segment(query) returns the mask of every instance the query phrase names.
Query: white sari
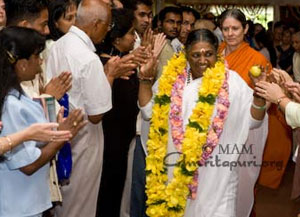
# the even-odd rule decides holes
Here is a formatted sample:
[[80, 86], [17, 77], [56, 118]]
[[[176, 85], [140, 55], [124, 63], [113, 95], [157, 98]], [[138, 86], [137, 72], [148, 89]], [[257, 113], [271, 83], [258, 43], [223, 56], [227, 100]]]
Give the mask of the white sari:
[[[247, 217], [250, 215], [254, 199], [254, 186], [259, 174], [260, 166], [254, 166], [261, 164], [263, 151], [268, 131], [268, 121], [267, 115], [262, 122], [253, 119], [250, 113], [251, 106], [253, 99], [253, 91], [235, 71], [229, 71], [229, 76], [228, 80], [229, 88], [229, 97], [230, 105], [222, 134], [220, 137], [219, 144], [214, 150], [209, 161], [205, 166], [198, 168], [199, 175], [198, 180], [198, 189], [196, 199], [192, 200], [188, 199], [187, 205], [185, 209], [185, 217]], [[185, 127], [198, 98], [198, 90], [203, 78], [199, 78], [184, 87], [182, 115]], [[141, 108], [142, 113], [144, 120], [149, 120], [151, 116], [153, 101], [152, 99], [147, 105]], [[169, 130], [168, 153], [176, 153], [177, 151], [173, 143], [170, 130]], [[170, 164], [175, 163], [179, 155], [177, 154], [172, 154], [168, 158]], [[169, 181], [173, 175], [173, 167], [168, 167]], [[157, 83], [153, 87], [154, 94], [157, 90]], [[143, 131], [144, 137], [149, 132]], [[216, 116], [216, 107], [214, 113], [212, 117]], [[242, 162], [239, 167], [237, 161]]]

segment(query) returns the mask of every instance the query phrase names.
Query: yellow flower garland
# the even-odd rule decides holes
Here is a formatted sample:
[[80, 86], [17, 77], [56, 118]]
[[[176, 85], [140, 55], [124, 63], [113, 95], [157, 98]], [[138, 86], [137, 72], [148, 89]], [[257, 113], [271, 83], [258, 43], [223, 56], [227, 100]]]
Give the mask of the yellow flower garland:
[[199, 99], [189, 119], [189, 123], [186, 127], [182, 147], [182, 153], [178, 160], [173, 172], [174, 178], [166, 185], [168, 181], [167, 169], [164, 164], [164, 159], [167, 153], [168, 139], [168, 122], [170, 107], [170, 98], [173, 85], [179, 75], [184, 72], [186, 65], [186, 59], [184, 53], [181, 52], [179, 55], [174, 55], [168, 64], [159, 80], [158, 92], [155, 97], [149, 134], [149, 139], [147, 143], [148, 151], [148, 155], [146, 159], [146, 169], [147, 175], [146, 179], [147, 207], [146, 213], [150, 217], [179, 217], [183, 216], [189, 191], [188, 185], [192, 182], [194, 173], [197, 169], [199, 160], [201, 159], [202, 149], [206, 142], [207, 134], [211, 123], [210, 122], [213, 113], [216, 98], [225, 78], [225, 66], [221, 60], [216, 63], [214, 68], [208, 69], [203, 73], [202, 84], [198, 91]]

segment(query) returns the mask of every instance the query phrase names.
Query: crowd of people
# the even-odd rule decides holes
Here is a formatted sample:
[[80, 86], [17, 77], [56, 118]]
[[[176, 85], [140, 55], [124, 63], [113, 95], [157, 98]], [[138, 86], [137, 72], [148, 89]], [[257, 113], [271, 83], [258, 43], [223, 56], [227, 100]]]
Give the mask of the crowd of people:
[[[0, 0], [0, 217], [40, 217], [44, 216], [67, 217], [169, 217], [174, 216], [247, 217], [255, 214], [255, 187], [257, 183], [272, 188], [278, 188], [292, 151], [300, 142], [300, 85], [300, 30], [297, 26], [287, 25], [281, 22], [271, 23], [267, 31], [261, 24], [247, 20], [243, 12], [238, 9], [227, 9], [218, 17], [211, 13], [200, 14], [191, 7], [167, 6], [154, 15], [152, 0]], [[300, 197], [300, 151], [297, 147], [292, 199]], [[55, 120], [49, 118], [49, 112], [43, 103], [46, 98], [54, 101]], [[253, 67], [258, 67], [258, 74], [250, 73]]]

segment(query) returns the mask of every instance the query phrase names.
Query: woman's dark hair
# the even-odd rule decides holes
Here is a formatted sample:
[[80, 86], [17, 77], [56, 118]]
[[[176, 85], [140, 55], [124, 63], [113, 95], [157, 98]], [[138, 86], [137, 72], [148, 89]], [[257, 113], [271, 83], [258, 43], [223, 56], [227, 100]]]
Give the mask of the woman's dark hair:
[[40, 34], [36, 31], [32, 29], [20, 27], [7, 27], [0, 31], [0, 118], [1, 120], [3, 106], [4, 104], [5, 98], [10, 90], [14, 88], [20, 93], [20, 97], [23, 92], [15, 70], [15, 65], [18, 60], [24, 59], [28, 59], [34, 54], [38, 54], [44, 49], [45, 45], [45, 38]]
[[195, 30], [189, 33], [185, 46], [187, 51], [188, 50], [189, 50], [192, 45], [198, 42], [206, 42], [212, 45], [215, 51], [217, 52], [219, 44], [218, 39], [210, 30], [206, 29], [197, 29], [199, 30]]
[[231, 17], [237, 20], [241, 23], [243, 28], [246, 28], [247, 22], [246, 17], [242, 11], [238, 9], [231, 9], [224, 11], [220, 16], [220, 23], [222, 28], [223, 22], [224, 22], [226, 18]]
[[112, 18], [111, 29], [107, 34], [104, 40], [101, 44], [99, 48], [102, 53], [106, 53], [112, 48], [113, 44], [113, 43], [117, 38], [121, 38], [126, 35], [129, 30], [133, 27], [134, 16], [132, 10], [121, 8], [117, 9], [112, 9]]
[[72, 4], [76, 4], [77, 3], [72, 0], [56, 0], [54, 1], [50, 1], [48, 8], [49, 15], [48, 24], [50, 32], [50, 33], [49, 37], [54, 40], [57, 40], [65, 34], [57, 28], [55, 23], [58, 21], [61, 16], [64, 16], [67, 10]]

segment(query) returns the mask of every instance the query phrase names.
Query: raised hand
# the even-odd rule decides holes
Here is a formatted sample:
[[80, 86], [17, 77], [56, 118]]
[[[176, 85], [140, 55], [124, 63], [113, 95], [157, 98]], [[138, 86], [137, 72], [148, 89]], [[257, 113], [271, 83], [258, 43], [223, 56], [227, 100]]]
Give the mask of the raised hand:
[[161, 33], [157, 35], [156, 34], [154, 42], [152, 48], [153, 46], [153, 54], [155, 58], [158, 58], [162, 50], [166, 43], [166, 37], [164, 33]]
[[51, 79], [49, 83], [45, 86], [44, 93], [48, 94], [55, 97], [56, 101], [57, 100], [61, 99], [64, 94], [69, 90], [71, 89], [72, 85], [72, 76], [71, 72], [63, 72], [57, 77], [55, 77]]
[[155, 76], [156, 78], [157, 68], [158, 62], [156, 57], [154, 56], [152, 51], [150, 45], [147, 50], [148, 56], [149, 56], [146, 63], [141, 66], [139, 72], [139, 78], [143, 80], [154, 80]]
[[141, 42], [141, 46], [145, 47], [149, 47], [147, 46], [152, 45], [154, 38], [153, 32], [151, 28], [149, 28], [151, 27], [147, 28], [143, 35]]

